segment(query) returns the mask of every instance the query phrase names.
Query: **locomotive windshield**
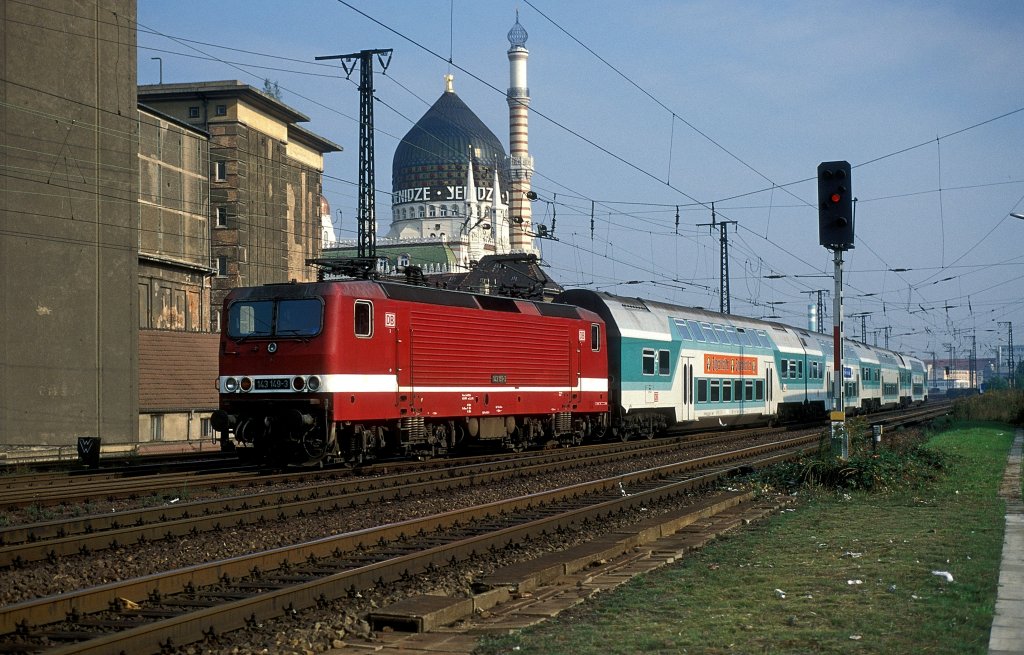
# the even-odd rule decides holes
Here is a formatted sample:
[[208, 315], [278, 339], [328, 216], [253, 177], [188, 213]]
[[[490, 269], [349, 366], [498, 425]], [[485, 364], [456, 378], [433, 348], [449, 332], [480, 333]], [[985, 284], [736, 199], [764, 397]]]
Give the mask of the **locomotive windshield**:
[[322, 320], [322, 302], [318, 299], [292, 299], [239, 301], [230, 305], [228, 320], [228, 336], [235, 338], [268, 337], [304, 337], [313, 336], [319, 333]]

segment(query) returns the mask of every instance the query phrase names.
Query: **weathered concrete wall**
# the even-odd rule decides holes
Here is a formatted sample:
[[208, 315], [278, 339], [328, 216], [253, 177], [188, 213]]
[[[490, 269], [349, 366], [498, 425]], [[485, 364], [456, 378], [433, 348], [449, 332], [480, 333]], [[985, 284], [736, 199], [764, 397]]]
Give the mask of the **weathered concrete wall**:
[[137, 135], [135, 0], [38, 0], [32, 3], [0, 3], [0, 309], [0, 442], [10, 444], [73, 444], [77, 435], [101, 436], [105, 442], [135, 442], [138, 428], [137, 363], [138, 146]]

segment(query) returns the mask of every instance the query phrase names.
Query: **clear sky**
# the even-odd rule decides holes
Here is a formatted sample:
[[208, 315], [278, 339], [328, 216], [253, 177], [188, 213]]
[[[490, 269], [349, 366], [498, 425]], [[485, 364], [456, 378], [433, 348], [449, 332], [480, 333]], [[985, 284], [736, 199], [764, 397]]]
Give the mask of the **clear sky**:
[[821, 161], [848, 160], [857, 203], [855, 248], [845, 256], [846, 332], [860, 338], [863, 313], [869, 340], [884, 345], [884, 328], [889, 328], [889, 346], [925, 357], [966, 357], [974, 334], [979, 357], [990, 357], [1013, 323], [1015, 344], [1024, 343], [1024, 221], [1009, 216], [1024, 211], [1024, 1], [1006, 0], [837, 2], [722, 0], [612, 2], [604, 0], [219, 0], [138, 0], [139, 84], [166, 83], [237, 79], [262, 89], [264, 78], [278, 82], [283, 101], [312, 119], [303, 126], [343, 146], [346, 151], [326, 156], [324, 189], [345, 238], [355, 238], [358, 170], [358, 71], [349, 82], [337, 63], [316, 62], [313, 58], [379, 48], [395, 49], [386, 74], [375, 76], [376, 163], [378, 234], [386, 233], [390, 218], [391, 160], [398, 141], [444, 90], [443, 75], [453, 72], [456, 91], [508, 148], [508, 32], [517, 16], [529, 34], [530, 151], [535, 160], [533, 221], [555, 226], [555, 238], [541, 243], [549, 273], [565, 287], [581, 286], [712, 309], [719, 309], [719, 240], [708, 228], [713, 201], [718, 220], [728, 220], [732, 313], [806, 325], [807, 306], [819, 289], [826, 290], [827, 324], [832, 325], [832, 254], [818, 244], [816, 167]]

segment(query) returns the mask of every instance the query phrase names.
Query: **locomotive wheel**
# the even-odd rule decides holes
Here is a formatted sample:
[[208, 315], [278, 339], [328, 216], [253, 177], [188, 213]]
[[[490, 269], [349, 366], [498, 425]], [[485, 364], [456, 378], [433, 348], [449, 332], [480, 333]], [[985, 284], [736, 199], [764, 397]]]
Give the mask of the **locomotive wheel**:
[[510, 445], [510, 449], [514, 452], [518, 453], [523, 451], [526, 445], [523, 439], [523, 430], [517, 425], [510, 434], [509, 432], [508, 438]]

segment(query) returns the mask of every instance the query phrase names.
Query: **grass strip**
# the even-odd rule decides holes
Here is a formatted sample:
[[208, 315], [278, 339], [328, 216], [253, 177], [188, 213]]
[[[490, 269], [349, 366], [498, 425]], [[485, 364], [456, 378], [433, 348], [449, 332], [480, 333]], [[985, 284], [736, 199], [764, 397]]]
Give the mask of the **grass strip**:
[[721, 653], [986, 653], [995, 600], [1004, 528], [1004, 502], [996, 496], [1014, 431], [1010, 426], [987, 423], [959, 423], [928, 440], [927, 457], [942, 459], [942, 473], [923, 483], [910, 479], [905, 485], [886, 484], [881, 492], [803, 486], [797, 508], [713, 543], [678, 564], [654, 571], [541, 625], [514, 634], [483, 640], [476, 652], [482, 655], [500, 654]]

